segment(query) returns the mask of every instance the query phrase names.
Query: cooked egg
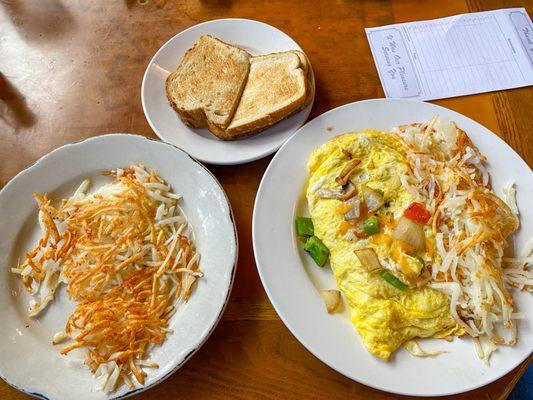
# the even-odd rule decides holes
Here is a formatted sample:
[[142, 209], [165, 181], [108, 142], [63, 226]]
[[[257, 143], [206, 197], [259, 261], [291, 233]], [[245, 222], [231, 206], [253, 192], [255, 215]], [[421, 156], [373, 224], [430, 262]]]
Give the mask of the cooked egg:
[[[449, 298], [443, 293], [425, 286], [417, 287], [425, 268], [424, 263], [434, 258], [433, 245], [434, 241], [430, 228], [424, 229], [426, 249], [415, 254], [409, 244], [393, 238], [391, 234], [397, 220], [408, 206], [417, 199], [403, 186], [400, 177], [409, 175], [410, 170], [401, 147], [395, 138], [386, 133], [368, 130], [339, 136], [318, 147], [309, 157], [308, 168], [310, 175], [307, 198], [316, 236], [330, 249], [330, 264], [338, 286], [344, 294], [350, 309], [352, 322], [369, 352], [385, 360], [401, 345], [414, 338], [445, 337], [461, 331], [450, 314]], [[350, 211], [345, 198], [325, 198], [319, 193], [339, 193], [342, 189], [337, 178], [345, 166], [352, 159], [361, 160], [359, 164], [350, 174], [349, 179], [356, 188], [359, 196], [367, 188], [382, 195], [383, 205], [374, 213], [379, 219], [379, 233], [366, 237], [357, 233], [362, 221], [346, 221], [346, 213]], [[364, 248], [373, 249], [384, 267], [408, 287], [406, 291], [398, 289], [374, 271], [370, 272], [361, 263], [353, 251]], [[362, 219], [368, 217], [368, 211], [361, 210]]]

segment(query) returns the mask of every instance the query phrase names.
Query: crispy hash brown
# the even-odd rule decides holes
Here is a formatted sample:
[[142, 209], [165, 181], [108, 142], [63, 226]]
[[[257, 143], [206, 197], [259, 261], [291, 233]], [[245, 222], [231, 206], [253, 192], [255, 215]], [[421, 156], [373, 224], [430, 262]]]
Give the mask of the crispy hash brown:
[[516, 310], [512, 291], [513, 287], [532, 292], [533, 278], [530, 268], [533, 241], [529, 244], [519, 257], [506, 258], [507, 239], [519, 228], [518, 209], [516, 203], [514, 185], [510, 183], [505, 191], [506, 203], [492, 192], [488, 170], [485, 165], [486, 158], [478, 150], [465, 132], [452, 123], [444, 124], [435, 117], [428, 123], [399, 126], [395, 132], [407, 155], [412, 173], [401, 180], [402, 184], [413, 193], [431, 214], [430, 224], [436, 242], [432, 245], [435, 261], [432, 266], [430, 286], [447, 293], [450, 297], [450, 313], [468, 335], [474, 338], [477, 353], [487, 364], [497, 345], [514, 345], [517, 340], [517, 320], [524, 316]]
[[179, 197], [154, 171], [149, 172], [141, 165], [103, 173], [114, 180], [90, 195], [85, 194], [91, 182], [85, 180], [71, 198], [62, 200], [60, 207], [56, 208], [46, 194], [34, 194], [39, 206], [39, 221], [43, 234], [38, 244], [12, 272], [19, 274], [26, 289], [37, 299], [30, 302], [29, 315], [34, 318], [50, 303], [60, 282], [66, 283], [68, 296], [77, 303], [74, 313], [69, 317], [64, 331], [54, 335], [54, 345], [69, 339], [71, 341], [59, 352], [64, 355], [75, 349], [85, 351], [86, 363], [99, 380], [100, 387], [108, 392], [114, 390], [119, 382], [123, 381], [134, 387], [133, 378], [142, 386], [147, 375], [143, 368], [158, 366], [146, 361], [151, 347], [161, 344], [172, 330], [168, 328], [168, 321], [175, 312], [177, 303], [188, 300], [196, 280], [203, 275], [199, 268], [199, 256], [190, 238], [192, 234], [178, 204]]

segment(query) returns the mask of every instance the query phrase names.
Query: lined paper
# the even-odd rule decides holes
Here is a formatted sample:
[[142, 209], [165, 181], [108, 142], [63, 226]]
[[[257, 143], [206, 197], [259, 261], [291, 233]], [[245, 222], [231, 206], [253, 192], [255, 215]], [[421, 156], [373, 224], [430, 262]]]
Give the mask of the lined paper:
[[386, 97], [426, 100], [445, 98], [533, 85], [533, 26], [530, 18], [524, 8], [514, 8], [459, 15], [440, 19], [391, 25], [365, 29]]

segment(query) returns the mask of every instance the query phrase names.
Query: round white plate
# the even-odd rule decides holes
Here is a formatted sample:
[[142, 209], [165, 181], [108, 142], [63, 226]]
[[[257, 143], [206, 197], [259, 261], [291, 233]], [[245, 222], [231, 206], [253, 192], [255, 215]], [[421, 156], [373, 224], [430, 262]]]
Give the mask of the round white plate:
[[528, 293], [514, 293], [518, 308], [529, 317], [519, 324], [519, 338], [517, 346], [500, 348], [492, 357], [490, 367], [485, 366], [477, 357], [471, 340], [456, 340], [452, 343], [436, 340], [422, 341], [422, 346], [430, 350], [443, 349], [449, 352], [434, 358], [417, 358], [400, 349], [389, 362], [384, 362], [366, 352], [352, 324], [346, 306], [343, 313], [328, 315], [317, 289], [336, 288], [330, 268], [318, 268], [297, 243], [294, 228], [294, 218], [307, 212], [305, 193], [308, 176], [305, 163], [312, 150], [338, 134], [370, 128], [388, 130], [400, 124], [429, 121], [437, 113], [442, 120], [452, 120], [468, 133], [474, 143], [488, 158], [488, 166], [495, 191], [499, 194], [508, 181], [516, 182], [518, 206], [520, 210], [521, 230], [514, 235], [514, 247], [520, 249], [533, 234], [533, 173], [523, 160], [501, 139], [478, 123], [456, 112], [428, 103], [388, 99], [378, 99], [353, 103], [332, 110], [309, 122], [287, 141], [272, 160], [262, 180], [256, 199], [253, 217], [253, 243], [256, 262], [262, 282], [275, 309], [288, 328], [305, 347], [321, 360], [337, 371], [354, 380], [377, 389], [405, 395], [428, 396], [448, 395], [466, 391], [488, 384], [510, 371], [530, 355], [533, 347], [533, 296]]
[[[121, 398], [146, 389], [158, 383], [180, 368], [206, 340], [218, 322], [229, 297], [236, 267], [238, 243], [230, 205], [222, 188], [208, 170], [184, 152], [170, 145], [135, 135], [113, 134], [101, 136], [61, 147], [45, 156], [11, 180], [0, 192], [0, 208], [2, 215], [0, 226], [0, 352], [0, 376], [14, 387], [37, 397], [53, 399], [98, 399]], [[95, 389], [95, 382], [90, 371], [83, 363], [60, 355], [57, 348], [51, 345], [53, 334], [64, 329], [67, 318], [75, 306], [68, 300], [64, 287], [44, 314], [32, 320], [26, 315], [29, 298], [19, 279], [9, 270], [25, 252], [36, 244], [39, 234], [36, 203], [31, 195], [35, 192], [48, 192], [55, 200], [71, 195], [84, 178], [92, 178], [94, 188], [110, 179], [99, 175], [103, 171], [142, 162], [149, 170], [154, 170], [171, 185], [174, 190], [183, 195], [182, 207], [193, 229], [197, 248], [201, 255], [200, 266], [205, 275], [199, 282], [188, 302], [180, 306], [169, 324], [174, 331], [161, 346], [153, 349], [150, 359], [159, 364], [160, 368], [147, 370], [148, 376], [145, 386], [131, 391], [125, 384], [109, 396]]]
[[154, 132], [163, 140], [180, 147], [196, 158], [207, 163], [227, 165], [241, 164], [259, 159], [273, 153], [298, 129], [305, 123], [312, 107], [312, 103], [303, 110], [260, 133], [244, 139], [233, 141], [223, 141], [214, 136], [206, 129], [194, 129], [186, 126], [169, 104], [166, 96], [165, 83], [167, 76], [176, 69], [184, 53], [191, 48], [201, 35], [208, 34], [230, 44], [240, 47], [254, 55], [293, 50], [303, 51], [296, 42], [280, 30], [261, 22], [245, 19], [218, 19], [196, 25], [179, 33], [163, 45], [150, 62], [144, 75], [141, 92], [142, 104], [145, 115]]

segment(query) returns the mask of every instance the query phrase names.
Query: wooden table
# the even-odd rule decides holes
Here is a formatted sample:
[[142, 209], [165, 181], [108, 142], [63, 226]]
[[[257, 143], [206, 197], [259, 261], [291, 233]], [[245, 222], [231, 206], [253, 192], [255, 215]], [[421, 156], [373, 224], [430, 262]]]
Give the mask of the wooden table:
[[[238, 17], [257, 19], [276, 26], [294, 38], [306, 52], [314, 68], [317, 88], [312, 118], [326, 111], [349, 102], [384, 96], [371, 56], [363, 28], [393, 23], [441, 17], [461, 13], [508, 7], [525, 7], [533, 14], [533, 0], [450, 0], [433, 3], [411, 0], [335, 1], [299, 1], [271, 0], [267, 2], [247, 1], [196, 0], [185, 2], [157, 0], [90, 0], [1, 0], [0, 5], [0, 180], [0, 186], [44, 154], [61, 145], [103, 133], [130, 132], [155, 137], [144, 117], [140, 97], [141, 80], [148, 62], [159, 47], [176, 33], [197, 23], [217, 18]], [[324, 398], [383, 399], [402, 398], [366, 387], [340, 375], [315, 358], [292, 336], [273, 310], [261, 285], [254, 262], [251, 238], [251, 222], [254, 199], [262, 175], [271, 158], [240, 166], [208, 166], [224, 186], [234, 210], [240, 241], [239, 264], [231, 300], [222, 320], [207, 343], [182, 369], [160, 385], [136, 397], [145, 399], [174, 398], [200, 399], [213, 398]], [[525, 88], [437, 101], [435, 102], [471, 117], [502, 137], [529, 165], [533, 165], [533, 120], [531, 112], [533, 89]], [[454, 398], [459, 399], [505, 399], [526, 367], [525, 363], [506, 376], [484, 388]], [[1, 381], [0, 399], [22, 399], [27, 397]]]

